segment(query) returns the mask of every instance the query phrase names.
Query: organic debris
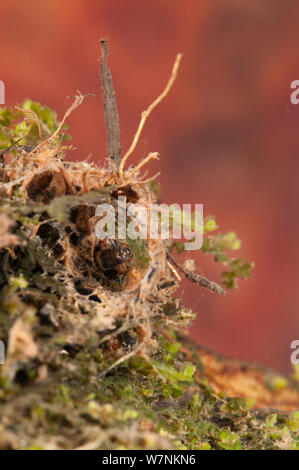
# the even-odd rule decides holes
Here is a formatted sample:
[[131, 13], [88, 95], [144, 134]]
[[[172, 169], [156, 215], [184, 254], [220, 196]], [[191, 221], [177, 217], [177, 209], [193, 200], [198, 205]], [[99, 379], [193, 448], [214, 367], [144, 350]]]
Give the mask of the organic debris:
[[[6, 360], [0, 371], [0, 448], [58, 449], [167, 448], [193, 449], [210, 448], [296, 448], [298, 444], [298, 416], [266, 412], [261, 413], [249, 409], [245, 401], [226, 397], [223, 393], [212, 389], [207, 378], [199, 373], [202, 368], [199, 357], [178, 342], [175, 332], [186, 327], [195, 316], [173, 296], [181, 278], [178, 270], [191, 281], [217, 293], [225, 293], [219, 285], [196, 273], [191, 260], [184, 267], [169, 253], [175, 248], [179, 254], [184, 244], [171, 240], [136, 239], [114, 236], [99, 240], [95, 229], [102, 220], [96, 209], [102, 203], [113, 205], [118, 218], [118, 197], [126, 198], [125, 212], [129, 203], [137, 202], [147, 210], [150, 204], [157, 202], [156, 176], [147, 178], [139, 172], [151, 159], [158, 158], [157, 152], [152, 152], [139, 163], [126, 169], [125, 165], [135, 148], [146, 120], [152, 111], [168, 93], [177, 75], [181, 55], [177, 56], [170, 78], [163, 92], [142, 114], [141, 121], [129, 150], [121, 158], [117, 109], [111, 76], [106, 64], [108, 44], [101, 40], [103, 50], [100, 64], [107, 133], [107, 165], [99, 166], [93, 163], [65, 161], [65, 154], [72, 149], [67, 144], [65, 120], [85, 98], [79, 91], [60, 123], [51, 109], [28, 100], [14, 110], [0, 108], [0, 267], [0, 338], [6, 346]], [[223, 281], [227, 287], [234, 287], [237, 278], [246, 278], [250, 273], [251, 263], [228, 257], [227, 250], [237, 250], [241, 244], [234, 233], [211, 235], [218, 227], [213, 217], [204, 220], [204, 253], [211, 253], [230, 270], [224, 272]], [[299, 393], [286, 383], [286, 394], [291, 393], [294, 404]]]

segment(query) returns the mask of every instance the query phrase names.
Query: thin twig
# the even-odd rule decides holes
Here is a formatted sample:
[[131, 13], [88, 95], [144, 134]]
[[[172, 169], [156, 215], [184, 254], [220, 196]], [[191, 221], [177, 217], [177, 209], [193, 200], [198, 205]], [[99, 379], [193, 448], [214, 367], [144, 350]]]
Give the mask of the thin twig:
[[35, 147], [36, 146], [20, 145], [14, 145], [14, 144], [0, 151], [0, 165], [3, 166], [4, 166], [4, 156], [11, 151], [16, 150], [22, 150], [26, 152], [31, 152]]
[[198, 274], [196, 274], [191, 271], [186, 270], [176, 262], [174, 258], [168, 253], [167, 254], [167, 258], [175, 265], [177, 269], [183, 273], [188, 280], [202, 287], [204, 287], [215, 293], [222, 295], [225, 295], [226, 293], [224, 289], [216, 283], [212, 281], [210, 281], [206, 278]]
[[[145, 180], [144, 179], [140, 179], [136, 181], [134, 181], [134, 184], [146, 184], [152, 182], [150, 181], [155, 181], [158, 177], [159, 175], [160, 177], [161, 172], [158, 172], [151, 177]], [[145, 173], [142, 178], [143, 178], [147, 175]]]
[[120, 163], [121, 146], [120, 143], [120, 135], [119, 118], [113, 84], [110, 70], [107, 66], [108, 46], [106, 40], [102, 39], [100, 41], [102, 48], [100, 63], [100, 73], [103, 99], [106, 130], [108, 161], [118, 168]]
[[159, 160], [158, 152], [152, 152], [135, 167], [130, 171], [127, 175], [128, 178], [138, 171], [146, 164], [151, 160], [153, 159], [157, 159]]
[[178, 280], [179, 282], [181, 281], [181, 277], [180, 276], [172, 264], [168, 261], [167, 260], [167, 265], [168, 265], [172, 272]]
[[14, 145], [14, 144], [0, 151], [0, 156], [3, 156], [9, 152], [15, 150], [22, 150], [26, 152], [28, 152], [32, 151], [35, 147], [36, 146], [22, 145]]
[[155, 107], [166, 97], [172, 86], [176, 78], [179, 66], [183, 54], [178, 54], [174, 63], [171, 75], [169, 80], [166, 86], [162, 92], [150, 106], [146, 110], [142, 112], [140, 122], [130, 147], [122, 159], [119, 166], [119, 173], [121, 179], [123, 175], [124, 166], [128, 158], [132, 153], [137, 145], [138, 141], [146, 120], [149, 116]]

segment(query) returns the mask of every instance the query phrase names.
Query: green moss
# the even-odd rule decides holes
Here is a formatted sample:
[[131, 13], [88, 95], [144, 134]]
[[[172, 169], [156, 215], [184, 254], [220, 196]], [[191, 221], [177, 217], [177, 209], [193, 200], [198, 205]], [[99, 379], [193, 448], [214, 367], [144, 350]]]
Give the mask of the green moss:
[[[47, 205], [39, 205], [23, 199], [16, 184], [12, 199], [2, 199], [3, 204], [0, 213], [8, 212], [16, 223], [12, 231], [18, 238], [15, 253], [7, 262], [6, 252], [0, 250], [0, 261], [3, 271], [0, 281], [0, 338], [8, 345], [11, 340], [11, 329], [17, 319], [25, 320], [30, 330], [30, 337], [20, 338], [26, 353], [26, 340], [35, 342], [38, 352], [16, 359], [9, 354], [6, 366], [0, 369], [0, 448], [46, 449], [50, 447], [67, 449], [87, 447], [97, 449], [222, 449], [299, 449], [299, 413], [284, 413], [252, 409], [252, 401], [227, 396], [212, 389], [195, 347], [186, 350], [181, 344], [177, 332], [195, 317], [195, 313], [182, 306], [179, 300], [161, 292], [156, 304], [150, 297], [150, 316], [118, 315], [105, 331], [95, 323], [99, 316], [96, 308], [97, 302], [75, 290], [73, 275], [68, 273], [64, 262], [51, 255], [51, 233], [42, 240], [39, 236], [32, 237], [32, 228], [45, 217], [53, 218], [55, 224], [69, 224], [70, 209], [75, 205], [111, 198], [112, 185], [78, 196], [68, 194], [54, 199]], [[249, 276], [251, 264], [229, 256], [229, 252], [238, 250], [240, 242], [235, 233], [219, 234], [214, 216], [204, 220], [204, 243], [202, 251], [213, 255], [215, 260], [224, 264], [223, 282], [229, 287], [234, 287], [238, 278]], [[0, 149], [12, 145], [37, 145], [40, 140], [36, 121], [22, 112], [1, 108], [0, 113]], [[34, 111], [39, 118], [44, 138], [52, 134], [58, 127], [56, 113], [27, 99], [23, 105], [23, 111]], [[128, 240], [133, 256], [135, 267], [144, 269], [149, 263], [148, 246], [144, 240]], [[152, 349], [138, 349], [139, 354], [131, 354], [145, 332], [150, 336], [149, 344], [158, 346]], [[269, 389], [278, 391], [289, 385], [278, 376], [268, 382]], [[176, 243], [169, 247], [181, 250], [182, 244]], [[155, 192], [157, 184], [151, 183], [149, 189]], [[110, 310], [118, 303], [116, 294]]]
[[[54, 372], [49, 386], [40, 388], [38, 396], [23, 387], [21, 392], [26, 394], [28, 400], [32, 399], [28, 418], [18, 423], [18, 436], [26, 435], [26, 448], [44, 448], [45, 444], [44, 435], [61, 436], [63, 449], [79, 446], [78, 431], [91, 428], [95, 433], [99, 428], [105, 436], [99, 448], [108, 449], [152, 448], [157, 444], [153, 436], [165, 439], [166, 448], [187, 449], [226, 449], [230, 450], [267, 448], [271, 449], [280, 448], [287, 442], [288, 448], [298, 448], [299, 424], [298, 413], [281, 414], [266, 412], [261, 417], [258, 411], [250, 410], [242, 400], [228, 398], [207, 388], [204, 381], [195, 374], [196, 369], [194, 365], [186, 362], [178, 348], [179, 342], [175, 341], [175, 347], [170, 348], [170, 343], [160, 338], [161, 350], [148, 362], [141, 358], [134, 358], [106, 377], [99, 374], [99, 364], [90, 355], [87, 360], [95, 367], [93, 376], [95, 380], [90, 381], [90, 374], [85, 378], [81, 368], [81, 355], [67, 363], [73, 367], [69, 370], [67, 364], [60, 363], [60, 368]], [[152, 437], [139, 442], [136, 435], [142, 435], [144, 429], [150, 429]], [[137, 434], [131, 433], [131, 439], [124, 440], [122, 432], [128, 425]], [[30, 428], [39, 428], [40, 439], [26, 432], [30, 422]], [[109, 436], [113, 429], [119, 430], [111, 443]], [[2, 399], [2, 413], [11, 400]], [[26, 414], [27, 406], [18, 412]], [[63, 375], [64, 383], [58, 382]], [[75, 374], [75, 369], [81, 370], [79, 374]]]
[[[56, 113], [49, 108], [31, 100], [27, 99], [16, 109], [12, 110], [6, 107], [0, 108], [0, 150], [14, 145], [23, 146], [21, 145], [30, 146], [37, 145], [41, 141], [39, 133], [40, 131], [44, 139], [55, 132], [58, 126], [57, 117]], [[63, 132], [57, 138], [64, 140], [70, 139], [69, 135]], [[38, 117], [40, 125], [40, 129], [39, 129], [35, 118]], [[64, 125], [62, 129], [66, 130], [68, 126]]]

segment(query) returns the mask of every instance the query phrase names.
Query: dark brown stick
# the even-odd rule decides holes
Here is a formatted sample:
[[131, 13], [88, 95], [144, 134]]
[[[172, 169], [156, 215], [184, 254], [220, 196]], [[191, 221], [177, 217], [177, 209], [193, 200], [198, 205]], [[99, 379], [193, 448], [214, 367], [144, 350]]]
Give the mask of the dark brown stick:
[[19, 145], [15, 144], [17, 145], [12, 145], [0, 151], [0, 166], [4, 166], [4, 156], [11, 151], [16, 150], [22, 150], [26, 152], [31, 152], [35, 147], [36, 146], [23, 145]]
[[120, 136], [119, 119], [115, 95], [111, 74], [107, 66], [108, 46], [106, 40], [102, 39], [100, 41], [102, 48], [100, 63], [100, 72], [104, 110], [106, 132], [108, 160], [112, 165], [118, 169], [120, 162], [121, 147], [120, 144]]
[[196, 274], [191, 271], [187, 271], [175, 261], [175, 260], [168, 252], [167, 257], [176, 267], [180, 271], [185, 275], [188, 280], [202, 287], [204, 287], [215, 293], [222, 295], [226, 294], [225, 290], [215, 282], [209, 280], [203, 276]]

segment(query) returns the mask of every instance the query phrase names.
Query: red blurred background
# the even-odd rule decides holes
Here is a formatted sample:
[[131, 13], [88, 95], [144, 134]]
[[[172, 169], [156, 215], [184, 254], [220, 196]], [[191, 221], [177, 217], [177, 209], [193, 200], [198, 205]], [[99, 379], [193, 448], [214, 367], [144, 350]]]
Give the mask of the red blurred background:
[[[112, 71], [120, 115], [122, 146], [126, 151], [136, 129], [141, 112], [160, 92], [168, 79], [176, 52], [183, 52], [184, 56], [178, 78], [168, 97], [152, 115], [147, 123], [132, 162], [138, 160], [150, 151], [159, 151], [162, 159], [150, 169], [154, 172], [161, 169], [162, 198], [165, 202], [204, 203], [204, 215], [215, 214], [223, 232], [234, 229], [243, 242], [240, 254], [243, 258], [256, 261], [252, 279], [240, 282], [239, 289], [230, 292], [224, 299], [187, 283], [182, 283], [183, 302], [199, 314], [190, 331], [192, 339], [227, 355], [257, 361], [284, 371], [290, 371], [290, 342], [299, 337], [298, 311], [299, 295], [297, 269], [299, 260], [297, 245], [299, 231], [298, 202], [299, 108], [290, 103], [290, 82], [299, 78], [299, 44], [298, 25], [299, 3], [292, 0], [217, 0], [210, 1], [182, 0], [113, 0], [29, 0], [22, 2], [15, 0], [2, 0], [0, 37], [1, 57], [0, 79], [6, 83], [6, 104], [13, 105], [29, 97], [55, 108], [61, 117], [70, 103], [66, 98], [78, 89], [83, 93], [96, 93], [96, 98], [89, 98], [68, 120], [76, 149], [69, 158], [84, 159], [90, 154], [95, 161], [103, 161], [105, 154], [105, 133], [98, 72], [99, 38], [108, 37], [110, 46], [109, 65]], [[220, 268], [207, 256], [199, 255], [196, 262], [202, 273], [214, 280], [220, 280]]]

